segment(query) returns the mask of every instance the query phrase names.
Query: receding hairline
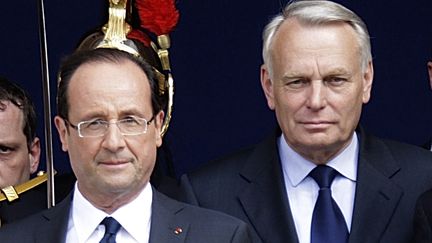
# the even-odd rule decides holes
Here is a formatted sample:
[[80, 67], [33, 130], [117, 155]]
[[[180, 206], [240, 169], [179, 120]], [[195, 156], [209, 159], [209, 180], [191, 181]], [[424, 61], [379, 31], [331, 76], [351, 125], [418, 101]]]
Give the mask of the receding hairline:
[[77, 72], [84, 67], [92, 67], [92, 65], [101, 65], [105, 64], [117, 66], [115, 65], [121, 65], [130, 64], [136, 67], [144, 76], [147, 80], [147, 82], [149, 78], [148, 76], [145, 72], [137, 63], [130, 59], [126, 57], [116, 57], [115, 59], [113, 58], [108, 58], [90, 59], [85, 62], [81, 63], [75, 70], [70, 77], [70, 81], [69, 82], [73, 80]]
[[294, 15], [287, 18], [283, 19], [280, 23], [275, 29], [273, 33], [269, 39], [270, 40], [267, 44], [267, 50], [268, 60], [264, 59], [264, 64], [267, 68], [271, 68], [273, 64], [272, 62], [274, 57], [274, 44], [277, 39], [279, 39], [278, 35], [280, 34], [280, 28], [284, 25], [291, 24], [295, 22], [301, 27], [307, 28], [311, 27], [312, 28], [316, 27], [317, 28], [331, 26], [340, 26], [347, 27], [351, 33], [351, 37], [353, 38], [355, 44], [355, 48], [359, 55], [360, 62], [361, 64], [363, 59], [362, 54], [362, 41], [359, 37], [357, 32], [354, 26], [350, 22], [341, 20], [327, 21], [309, 21], [309, 19], [305, 19], [298, 17]]
[[278, 25], [273, 34], [271, 40], [268, 44], [268, 51], [272, 52], [272, 48], [277, 36], [280, 34], [280, 28], [284, 25], [291, 24], [295, 24], [295, 22], [299, 26], [303, 28], [316, 28], [333, 26], [350, 27], [348, 28], [351, 32], [352, 36], [355, 41], [357, 45], [357, 49], [358, 47], [360, 52], [361, 50], [361, 42], [358, 37], [356, 31], [353, 26], [349, 23], [345, 21], [340, 21], [322, 22], [316, 23], [318, 22], [311, 22], [294, 16], [288, 18], [284, 20]]

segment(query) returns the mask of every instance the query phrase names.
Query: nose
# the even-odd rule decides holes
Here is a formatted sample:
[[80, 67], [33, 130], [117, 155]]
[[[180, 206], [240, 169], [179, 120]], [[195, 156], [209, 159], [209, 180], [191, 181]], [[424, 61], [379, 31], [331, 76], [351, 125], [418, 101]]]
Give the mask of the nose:
[[104, 136], [102, 144], [103, 145], [101, 146], [110, 151], [115, 152], [125, 147], [126, 145], [124, 136], [121, 134], [120, 130], [116, 124], [111, 124], [108, 128], [108, 130]]
[[314, 80], [309, 87], [309, 90], [307, 100], [307, 108], [312, 109], [310, 110], [317, 111], [323, 109], [327, 104], [326, 88], [324, 84], [321, 80]]

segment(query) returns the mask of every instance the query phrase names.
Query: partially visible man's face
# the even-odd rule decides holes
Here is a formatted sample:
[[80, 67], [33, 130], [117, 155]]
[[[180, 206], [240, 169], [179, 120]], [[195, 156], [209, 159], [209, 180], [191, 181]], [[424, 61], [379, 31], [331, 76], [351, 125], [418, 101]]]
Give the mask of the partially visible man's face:
[[428, 74], [430, 83], [430, 87], [432, 90], [432, 61], [429, 61], [427, 64], [428, 70]]
[[342, 23], [320, 26], [305, 26], [292, 19], [283, 23], [275, 35], [271, 50], [271, 63], [273, 72], [269, 73], [268, 67], [264, 64], [261, 71], [262, 86], [265, 92], [269, 107], [275, 111], [278, 122], [289, 145], [304, 157], [318, 164], [325, 163], [347, 146], [358, 123], [361, 114], [362, 104], [369, 101], [373, 75], [372, 63], [368, 64], [366, 70], [362, 70], [358, 43], [356, 39], [354, 30], [347, 24]]
[[99, 120], [114, 122], [118, 120], [134, 116], [149, 120], [155, 115], [155, 120], [150, 123], [146, 133], [132, 136], [121, 134], [119, 129], [115, 124], [111, 123], [106, 134], [101, 137], [79, 137], [77, 130], [67, 126], [62, 118], [56, 117], [55, 122], [60, 135], [63, 150], [68, 152], [72, 168], [77, 178], [79, 190], [87, 198], [91, 195], [100, 195], [108, 197], [112, 195], [137, 195], [149, 180], [152, 171], [156, 160], [156, 148], [161, 145], [160, 128], [164, 113], [153, 114], [151, 103], [151, 92], [148, 79], [144, 72], [135, 64], [127, 59], [117, 64], [97, 62], [81, 65], [72, 76], [67, 93], [69, 106], [68, 120], [75, 125], [82, 121]]
[[35, 139], [30, 147], [30, 150], [28, 149], [26, 137], [23, 132], [24, 121], [23, 118], [23, 112], [19, 108], [9, 101], [0, 101], [5, 106], [5, 110], [0, 110], [0, 188], [3, 188], [7, 186], [14, 186], [20, 184], [29, 180], [30, 174], [36, 171], [39, 163], [40, 153], [40, 143], [38, 138]]

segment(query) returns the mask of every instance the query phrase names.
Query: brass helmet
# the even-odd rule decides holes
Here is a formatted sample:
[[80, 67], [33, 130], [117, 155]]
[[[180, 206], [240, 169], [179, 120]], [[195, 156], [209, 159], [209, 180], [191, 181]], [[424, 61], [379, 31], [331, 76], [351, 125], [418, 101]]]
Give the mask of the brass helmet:
[[179, 14], [176, 8], [173, 0], [130, 0], [109, 0], [109, 16], [108, 23], [101, 28], [87, 36], [79, 45], [77, 50], [93, 49], [98, 48], [112, 48], [124, 51], [140, 57], [146, 60], [154, 69], [156, 78], [158, 82], [159, 97], [161, 101], [162, 109], [166, 110], [166, 116], [161, 131], [162, 136], [166, 133], [171, 119], [173, 104], [174, 87], [169, 60], [169, 55], [170, 41], [169, 34], [177, 24], [179, 18]]

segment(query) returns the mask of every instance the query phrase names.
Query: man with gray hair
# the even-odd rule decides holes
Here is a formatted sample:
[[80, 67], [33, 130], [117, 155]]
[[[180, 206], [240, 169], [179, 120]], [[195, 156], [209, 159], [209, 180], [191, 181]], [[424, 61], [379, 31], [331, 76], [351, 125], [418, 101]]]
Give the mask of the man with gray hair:
[[281, 14], [273, 18], [264, 30], [263, 56], [264, 62], [261, 68], [261, 83], [270, 109], [275, 111], [279, 127], [275, 133], [258, 145], [232, 155], [182, 177], [182, 188], [189, 202], [233, 215], [249, 223], [253, 231], [254, 242], [300, 242], [305, 243], [352, 242], [409, 242], [412, 236], [412, 225], [415, 202], [420, 193], [432, 185], [432, 158], [429, 152], [417, 147], [377, 138], [368, 134], [358, 125], [363, 105], [370, 100], [373, 77], [373, 67], [369, 35], [365, 24], [357, 15], [339, 4], [329, 1], [294, 1], [289, 3]]

